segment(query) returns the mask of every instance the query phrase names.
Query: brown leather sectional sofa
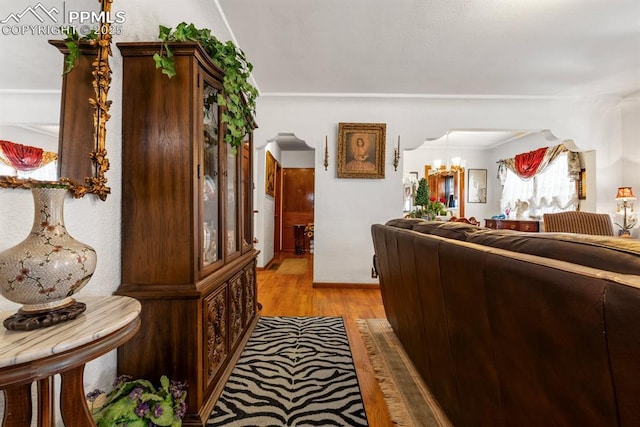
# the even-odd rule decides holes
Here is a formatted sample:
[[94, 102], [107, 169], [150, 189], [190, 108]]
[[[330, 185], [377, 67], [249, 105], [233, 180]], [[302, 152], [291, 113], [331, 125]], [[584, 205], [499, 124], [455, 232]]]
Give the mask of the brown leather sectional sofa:
[[419, 372], [454, 426], [640, 426], [640, 243], [634, 240], [610, 237], [546, 233], [524, 233], [485, 229], [462, 223], [425, 222], [413, 219], [399, 219], [371, 226], [376, 262], [387, 318]]

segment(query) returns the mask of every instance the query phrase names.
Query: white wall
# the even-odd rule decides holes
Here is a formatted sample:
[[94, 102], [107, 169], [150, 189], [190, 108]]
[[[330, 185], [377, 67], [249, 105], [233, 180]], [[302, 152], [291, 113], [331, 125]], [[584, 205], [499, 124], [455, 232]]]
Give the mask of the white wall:
[[640, 190], [640, 173], [637, 172], [640, 170], [640, 94], [634, 98], [627, 98], [621, 103], [622, 119], [621, 131], [622, 141], [622, 172], [621, 185], [634, 187], [637, 197]]
[[265, 194], [265, 180], [266, 150], [271, 153], [278, 163], [280, 163], [281, 152], [279, 146], [274, 143], [270, 142], [265, 145], [260, 146], [256, 145], [254, 152], [255, 157], [254, 162], [254, 182], [257, 184], [254, 192], [254, 232], [258, 240], [255, 246], [260, 251], [256, 260], [257, 266], [261, 268], [266, 266], [274, 257], [274, 239], [275, 225], [274, 221], [275, 211], [275, 200], [273, 196]]
[[312, 150], [308, 151], [281, 151], [281, 164], [283, 168], [315, 168], [315, 151]]
[[[635, 197], [640, 197], [640, 156], [640, 95], [636, 93], [636, 96], [625, 98], [621, 104], [622, 116], [622, 124], [621, 128], [622, 144], [621, 179], [618, 185], [623, 186], [631, 186], [634, 190]], [[637, 226], [632, 230], [631, 235], [636, 238], [640, 238], [640, 227]], [[636, 214], [640, 209], [640, 199], [635, 202]], [[621, 214], [614, 219], [620, 223], [624, 222]], [[609, 196], [615, 195], [615, 191], [610, 191]]]
[[[618, 99], [587, 99], [567, 98], [545, 99], [460, 99], [340, 97], [271, 96], [258, 98], [257, 122], [259, 126], [254, 135], [255, 145], [260, 146], [279, 132], [291, 132], [316, 148], [315, 255], [314, 282], [335, 283], [376, 283], [370, 277], [372, 246], [369, 227], [374, 223], [381, 223], [402, 215], [402, 178], [406, 153], [396, 173], [392, 165], [393, 148], [400, 134], [403, 149], [415, 148], [422, 144], [426, 136], [441, 136], [449, 129], [508, 129], [551, 130], [559, 140], [571, 139], [582, 149], [596, 151], [595, 171], [598, 178], [597, 186], [592, 190], [596, 201], [596, 210], [600, 212], [614, 212], [616, 203], [611, 196], [621, 180], [623, 135], [621, 106]], [[336, 174], [336, 144], [339, 122], [379, 122], [387, 124], [387, 134], [385, 179], [337, 179]], [[525, 142], [511, 147], [505, 147], [484, 157], [472, 152], [459, 154], [467, 159], [468, 167], [488, 169], [489, 189], [487, 206], [472, 206], [468, 216], [483, 217], [495, 212], [499, 191], [495, 174], [495, 161], [536, 147], [527, 147]], [[323, 159], [325, 134], [329, 142], [329, 169], [324, 172]], [[640, 132], [634, 128], [625, 133], [624, 139], [635, 143], [640, 136]], [[264, 245], [272, 244], [270, 235], [257, 236]], [[263, 173], [256, 176], [258, 189], [264, 185]]]

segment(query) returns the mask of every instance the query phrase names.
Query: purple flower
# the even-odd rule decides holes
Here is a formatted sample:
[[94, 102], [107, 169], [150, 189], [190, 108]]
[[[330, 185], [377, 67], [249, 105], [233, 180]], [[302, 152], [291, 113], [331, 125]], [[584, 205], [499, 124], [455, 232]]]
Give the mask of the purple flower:
[[176, 405], [175, 410], [175, 415], [180, 419], [182, 419], [185, 415], [187, 411], [187, 405], [183, 400]]
[[177, 381], [171, 381], [169, 387], [169, 391], [175, 400], [176, 399], [180, 399], [185, 388], [185, 384]]
[[143, 417], [149, 413], [149, 406], [147, 402], [142, 402], [134, 409], [134, 413], [138, 416]]
[[122, 375], [117, 377], [116, 377], [115, 381], [114, 379], [113, 387], [116, 387], [122, 383], [128, 381], [132, 379], [133, 378], [129, 375]]
[[89, 402], [94, 402], [98, 396], [105, 392], [99, 389], [95, 389], [87, 394], [86, 397]]
[[136, 400], [142, 396], [143, 390], [141, 387], [135, 387], [129, 394], [129, 398], [133, 400]]
[[163, 409], [160, 404], [156, 404], [153, 409], [153, 415], [155, 418], [159, 418], [163, 413]]

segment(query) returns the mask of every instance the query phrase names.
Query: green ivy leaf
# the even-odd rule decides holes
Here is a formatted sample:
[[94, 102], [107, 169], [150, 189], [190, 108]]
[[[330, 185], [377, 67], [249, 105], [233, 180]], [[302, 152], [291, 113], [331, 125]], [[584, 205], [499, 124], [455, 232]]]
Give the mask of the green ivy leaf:
[[161, 41], [165, 41], [168, 40], [169, 37], [171, 32], [171, 28], [161, 25], [159, 25], [159, 36], [158, 36]]
[[65, 63], [64, 74], [71, 72], [81, 54], [78, 45], [78, 39], [73, 39], [75, 40], [66, 41], [65, 44], [69, 50], [68, 54], [65, 58]]
[[163, 73], [170, 77], [176, 74], [173, 56], [169, 47], [169, 42], [196, 41], [203, 47], [212, 60], [224, 73], [223, 85], [224, 93], [218, 96], [218, 104], [225, 109], [220, 120], [227, 125], [227, 131], [223, 140], [234, 148], [240, 146], [255, 114], [256, 99], [258, 95], [258, 91], [249, 81], [253, 65], [247, 61], [245, 53], [230, 40], [223, 43], [213, 36], [210, 29], [198, 29], [195, 25], [182, 22], [173, 29], [163, 26], [159, 27], [159, 39], [163, 42], [161, 50], [154, 59], [157, 68], [161, 68]]

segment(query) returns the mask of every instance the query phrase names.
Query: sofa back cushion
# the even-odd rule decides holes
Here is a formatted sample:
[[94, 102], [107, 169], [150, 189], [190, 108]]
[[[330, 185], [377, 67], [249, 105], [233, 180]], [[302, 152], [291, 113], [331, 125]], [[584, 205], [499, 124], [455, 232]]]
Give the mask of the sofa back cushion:
[[425, 221], [414, 225], [412, 230], [425, 234], [430, 234], [457, 240], [466, 241], [469, 235], [484, 229], [474, 225], [460, 222]]
[[622, 274], [629, 274], [640, 275], [640, 242], [635, 240], [612, 237], [559, 233], [526, 233], [504, 230], [482, 230], [468, 235], [467, 241], [472, 243], [555, 259]]
[[418, 224], [424, 221], [423, 219], [419, 218], [398, 218], [387, 221], [385, 225], [405, 229], [412, 229], [414, 225]]

